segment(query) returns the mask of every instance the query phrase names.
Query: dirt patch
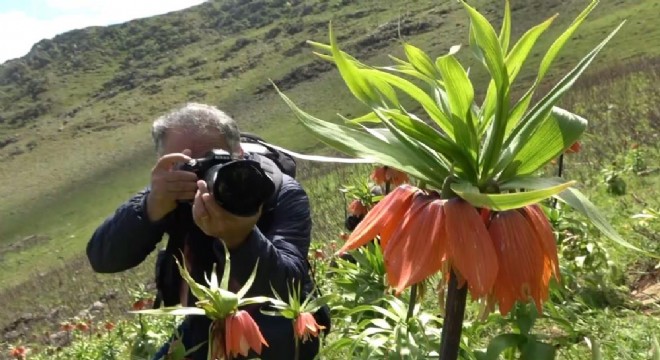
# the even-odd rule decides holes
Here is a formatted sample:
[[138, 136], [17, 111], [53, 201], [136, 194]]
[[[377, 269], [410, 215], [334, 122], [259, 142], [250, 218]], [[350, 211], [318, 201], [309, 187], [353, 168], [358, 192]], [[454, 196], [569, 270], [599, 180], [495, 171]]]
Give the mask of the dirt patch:
[[33, 247], [36, 245], [44, 243], [50, 240], [50, 236], [43, 235], [33, 234], [13, 243], [3, 247], [0, 247], [0, 258], [9, 253], [13, 252], [22, 251]]
[[660, 262], [656, 266], [649, 266], [648, 270], [633, 283], [631, 294], [633, 298], [644, 306], [651, 306], [655, 304], [660, 304]]

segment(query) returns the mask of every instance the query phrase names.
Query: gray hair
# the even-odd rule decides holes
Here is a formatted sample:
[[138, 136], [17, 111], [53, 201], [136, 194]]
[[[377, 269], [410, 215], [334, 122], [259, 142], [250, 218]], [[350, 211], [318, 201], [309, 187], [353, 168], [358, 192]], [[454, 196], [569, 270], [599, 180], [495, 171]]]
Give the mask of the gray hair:
[[224, 137], [230, 152], [234, 157], [241, 153], [240, 136], [240, 131], [234, 119], [222, 111], [215, 107], [208, 105], [196, 103], [189, 103], [184, 106], [156, 119], [153, 123], [152, 128], [152, 136], [157, 153], [161, 156], [167, 129], [177, 128], [189, 131], [203, 131], [209, 128], [217, 129]]

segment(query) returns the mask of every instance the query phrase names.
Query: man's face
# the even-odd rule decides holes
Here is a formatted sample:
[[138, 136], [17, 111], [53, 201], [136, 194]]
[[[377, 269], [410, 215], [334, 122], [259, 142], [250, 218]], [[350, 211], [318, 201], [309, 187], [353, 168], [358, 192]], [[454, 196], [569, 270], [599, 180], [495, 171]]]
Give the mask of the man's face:
[[176, 128], [172, 129], [168, 129], [165, 135], [163, 147], [163, 155], [171, 153], [180, 153], [187, 148], [192, 151], [191, 158], [197, 158], [203, 157], [209, 151], [213, 149], [221, 149], [230, 151], [223, 135], [216, 129], [210, 129], [202, 131], [191, 131], [183, 129]]

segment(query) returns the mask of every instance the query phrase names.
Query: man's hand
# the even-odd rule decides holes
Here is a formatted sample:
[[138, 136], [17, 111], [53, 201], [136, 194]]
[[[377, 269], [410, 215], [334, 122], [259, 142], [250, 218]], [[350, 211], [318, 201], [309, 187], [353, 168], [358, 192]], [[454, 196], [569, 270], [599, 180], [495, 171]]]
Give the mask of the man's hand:
[[194, 198], [197, 187], [196, 182], [198, 177], [194, 173], [187, 171], [172, 170], [179, 163], [191, 160], [190, 155], [191, 151], [187, 149], [180, 153], [173, 153], [165, 155], [160, 158], [152, 170], [151, 177], [151, 190], [147, 198], [147, 214], [150, 221], [154, 222], [163, 218], [177, 206], [177, 200], [190, 200]]
[[262, 207], [255, 215], [247, 217], [242, 217], [233, 215], [217, 204], [215, 200], [209, 192], [205, 181], [201, 180], [197, 182], [198, 190], [195, 196], [192, 212], [193, 212], [193, 218], [198, 227], [207, 235], [218, 238], [225, 242], [226, 246], [231, 249], [239, 246], [248, 236], [256, 224], [262, 212]]

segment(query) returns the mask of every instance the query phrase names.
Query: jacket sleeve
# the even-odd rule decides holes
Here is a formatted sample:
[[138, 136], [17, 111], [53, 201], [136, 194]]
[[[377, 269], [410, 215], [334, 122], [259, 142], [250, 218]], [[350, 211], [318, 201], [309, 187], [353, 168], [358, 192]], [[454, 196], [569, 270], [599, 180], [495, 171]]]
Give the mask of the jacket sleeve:
[[97, 228], [88, 243], [86, 251], [90, 264], [94, 271], [101, 273], [111, 273], [123, 271], [138, 266], [155, 248], [157, 243], [161, 240], [164, 233], [164, 219], [152, 224], [146, 214], [146, 199], [150, 189], [145, 189], [137, 194], [128, 201], [122, 205]]
[[[256, 226], [246, 241], [237, 248], [230, 250], [231, 271], [230, 278], [235, 285], [242, 286], [248, 279], [258, 261], [257, 277], [247, 295], [272, 295], [271, 286], [285, 299], [292, 281], [301, 282], [307, 274], [307, 257], [310, 244], [312, 223], [309, 200], [307, 194], [297, 181], [287, 177], [282, 185], [273, 216], [272, 225], [263, 232]], [[216, 247], [218, 255], [225, 254], [219, 242]]]

